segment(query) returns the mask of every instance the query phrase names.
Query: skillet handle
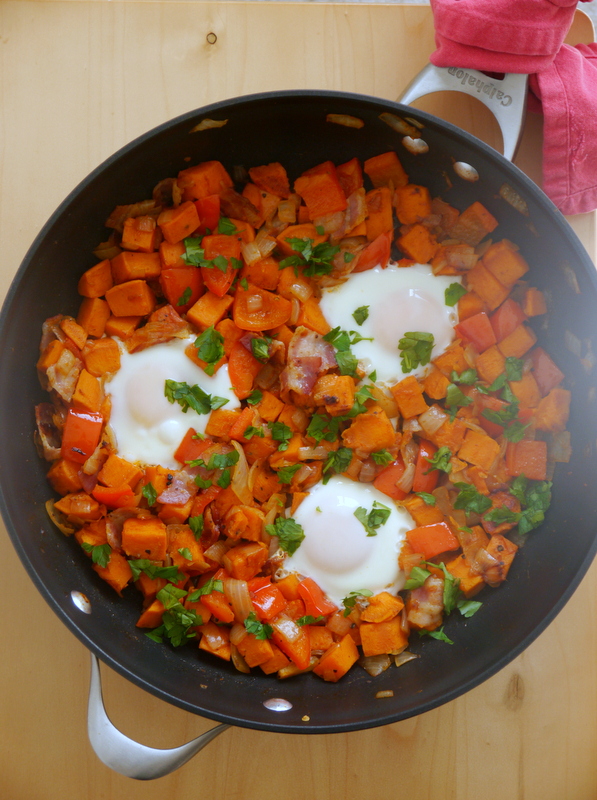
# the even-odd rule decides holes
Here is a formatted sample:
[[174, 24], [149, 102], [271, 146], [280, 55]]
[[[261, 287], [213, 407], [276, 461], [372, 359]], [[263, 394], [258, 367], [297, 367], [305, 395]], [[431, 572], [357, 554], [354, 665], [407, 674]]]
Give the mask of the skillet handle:
[[95, 655], [91, 653], [91, 675], [88, 708], [88, 734], [91, 745], [99, 759], [111, 769], [127, 777], [139, 780], [150, 780], [165, 776], [182, 766], [213, 739], [231, 726], [224, 724], [219, 725], [193, 740], [181, 746], [170, 749], [156, 749], [141, 744], [127, 737], [114, 726], [108, 717], [103, 703], [99, 662]]
[[438, 91], [453, 91], [463, 93], [480, 100], [494, 115], [502, 132], [504, 157], [512, 161], [519, 145], [526, 113], [526, 103], [528, 74], [506, 74], [503, 79], [494, 79], [477, 70], [456, 68], [441, 68], [429, 63], [413, 80], [397, 101], [407, 105], [421, 97]]

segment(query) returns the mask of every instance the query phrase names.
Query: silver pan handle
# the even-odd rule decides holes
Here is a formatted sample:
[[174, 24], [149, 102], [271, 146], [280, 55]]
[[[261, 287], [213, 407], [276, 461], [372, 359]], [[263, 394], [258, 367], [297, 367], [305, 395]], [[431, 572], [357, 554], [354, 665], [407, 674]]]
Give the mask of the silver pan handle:
[[494, 79], [476, 70], [451, 67], [443, 68], [428, 64], [413, 80], [397, 101], [407, 105], [424, 96], [439, 91], [453, 91], [463, 93], [480, 100], [494, 115], [502, 132], [504, 157], [512, 162], [520, 141], [526, 113], [526, 103], [528, 74], [506, 74], [503, 79]]
[[156, 749], [141, 744], [127, 737], [114, 726], [107, 715], [103, 702], [99, 661], [95, 655], [91, 653], [91, 675], [88, 708], [88, 734], [91, 745], [99, 759], [111, 769], [127, 777], [139, 780], [150, 780], [165, 776], [182, 766], [213, 739], [231, 726], [224, 724], [219, 725], [193, 740], [179, 747], [170, 749]]

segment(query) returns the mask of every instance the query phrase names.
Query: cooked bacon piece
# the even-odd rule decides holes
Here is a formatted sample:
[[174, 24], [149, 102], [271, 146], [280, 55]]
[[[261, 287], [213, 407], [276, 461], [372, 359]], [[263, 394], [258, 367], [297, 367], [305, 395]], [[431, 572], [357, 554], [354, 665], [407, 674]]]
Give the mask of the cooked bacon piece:
[[354, 191], [347, 199], [347, 208], [343, 215], [343, 224], [332, 232], [332, 240], [336, 242], [343, 238], [359, 225], [364, 222], [367, 216], [367, 208], [365, 198], [365, 190], [361, 188]]
[[125, 343], [129, 353], [139, 352], [153, 345], [163, 343], [175, 338], [187, 338], [190, 334], [190, 328], [171, 305], [166, 305], [153, 312], [150, 316], [147, 324], [133, 333]]
[[35, 412], [37, 428], [36, 442], [40, 447], [44, 458], [48, 461], [53, 461], [59, 458], [61, 453], [61, 434], [54, 420], [55, 407], [49, 403], [41, 403], [35, 407]]
[[292, 391], [302, 395], [309, 395], [319, 377], [337, 366], [334, 349], [332, 345], [324, 340], [322, 336], [300, 325], [296, 330], [288, 346], [287, 366], [280, 375], [282, 390], [287, 392]]
[[198, 492], [198, 487], [194, 482], [193, 477], [183, 470], [171, 472], [172, 479], [167, 487], [157, 498], [158, 502], [166, 504], [183, 505]]
[[422, 586], [410, 592], [406, 603], [407, 619], [411, 628], [416, 629], [434, 630], [442, 624], [444, 578], [432, 573], [425, 581]]
[[473, 571], [481, 576], [488, 585], [495, 588], [506, 579], [509, 570], [518, 548], [515, 544], [500, 534], [496, 534], [491, 537], [487, 547], [479, 549], [472, 564]]
[[177, 179], [173, 178], [168, 178], [159, 182], [154, 188], [152, 194], [153, 200], [156, 207], [165, 208], [180, 205], [182, 196], [181, 190], [178, 185]]
[[42, 335], [40, 343], [40, 353], [43, 353], [50, 342], [56, 338], [63, 342], [67, 338], [59, 324], [64, 317], [61, 313], [45, 320], [42, 326]]
[[259, 227], [262, 223], [262, 219], [259, 211], [248, 199], [231, 188], [227, 187], [221, 190], [220, 195], [220, 201], [222, 214], [240, 220], [247, 222], [254, 227]]
[[148, 215], [157, 217], [159, 213], [160, 209], [153, 198], [151, 200], [147, 200], [132, 204], [116, 206], [105, 223], [106, 227], [114, 229], [122, 233], [126, 219], [130, 217], [136, 218], [136, 217]]
[[65, 347], [56, 362], [47, 369], [46, 375], [48, 383], [50, 389], [56, 391], [59, 396], [68, 403], [72, 398], [80, 374], [83, 367], [83, 362], [75, 356], [73, 352], [67, 347]]

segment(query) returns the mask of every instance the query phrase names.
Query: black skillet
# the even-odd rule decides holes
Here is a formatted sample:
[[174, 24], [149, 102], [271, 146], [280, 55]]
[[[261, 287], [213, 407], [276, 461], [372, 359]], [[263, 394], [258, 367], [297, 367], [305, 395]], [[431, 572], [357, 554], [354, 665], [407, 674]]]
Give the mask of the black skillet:
[[[560, 213], [528, 178], [496, 152], [473, 137], [425, 113], [395, 103], [347, 93], [293, 91], [268, 93], [217, 103], [168, 122], [131, 143], [101, 165], [66, 198], [37, 237], [20, 268], [7, 297], [0, 321], [0, 501], [5, 522], [18, 554], [40, 592], [73, 633], [107, 664], [142, 688], [186, 710], [221, 722], [264, 730], [294, 733], [344, 732], [391, 723], [427, 711], [471, 689], [517, 656], [552, 620], [576, 588], [595, 554], [597, 506], [595, 380], [580, 359], [590, 351], [596, 332], [597, 276], [592, 262]], [[558, 467], [551, 506], [543, 525], [530, 534], [503, 588], [482, 592], [483, 608], [469, 620], [452, 615], [445, 627], [453, 646], [427, 638], [413, 642], [412, 649], [422, 657], [400, 668], [391, 668], [374, 680], [357, 666], [337, 684], [324, 682], [309, 673], [282, 683], [255, 670], [247, 676], [189, 646], [176, 650], [155, 643], [134, 627], [140, 607], [136, 590], [126, 590], [122, 599], [89, 569], [88, 559], [74, 540], [64, 537], [48, 520], [43, 503], [51, 495], [45, 476], [47, 464], [39, 459], [33, 443], [33, 406], [44, 399], [35, 370], [42, 321], [55, 313], [77, 314], [77, 280], [82, 271], [96, 263], [91, 251], [106, 234], [103, 223], [114, 206], [147, 198], [157, 182], [200, 160], [220, 159], [228, 169], [281, 161], [293, 179], [306, 169], [328, 159], [340, 164], [357, 155], [362, 160], [394, 148], [411, 179], [460, 209], [479, 199], [501, 222], [493, 237], [515, 241], [532, 267], [530, 278], [549, 297], [548, 323], [535, 325], [541, 342], [564, 372], [573, 396], [570, 424], [573, 452], [571, 463]], [[414, 155], [402, 145], [402, 135], [379, 118], [384, 112], [417, 120], [429, 152]], [[351, 114], [365, 121], [360, 130], [326, 122], [328, 113]], [[515, 208], [499, 195], [506, 184], [527, 202], [528, 216]], [[453, 162], [466, 162], [480, 173], [474, 184], [457, 177]], [[72, 603], [71, 591], [82, 591], [90, 601], [92, 613], [86, 616]], [[205, 117], [228, 121], [224, 127], [192, 133], [193, 127]], [[271, 711], [263, 702], [281, 696], [293, 705], [284, 713]], [[392, 698], [374, 700], [376, 691], [393, 689]]]

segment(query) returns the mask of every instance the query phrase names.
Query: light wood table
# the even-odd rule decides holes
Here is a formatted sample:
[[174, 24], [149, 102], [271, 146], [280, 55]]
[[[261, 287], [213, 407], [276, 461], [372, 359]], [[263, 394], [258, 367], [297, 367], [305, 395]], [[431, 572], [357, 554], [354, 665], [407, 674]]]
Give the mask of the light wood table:
[[[143, 785], [110, 772], [95, 758], [86, 738], [86, 702], [90, 655], [44, 604], [19, 562], [2, 527], [0, 531], [2, 654], [0, 661], [0, 799], [5, 800], [90, 800], [151, 799], [274, 800], [397, 798], [480, 800], [588, 800], [597, 796], [597, 564], [593, 566], [566, 608], [528, 650], [486, 683], [457, 700], [417, 718], [370, 731], [324, 736], [288, 736], [232, 728], [174, 775]], [[84, 1], [13, 2], [0, 0], [0, 224], [2, 296], [34, 236], [56, 205], [89, 171], [127, 141], [171, 117], [211, 101], [257, 91], [287, 88], [327, 88], [360, 92], [395, 99], [434, 49], [431, 15], [427, 6], [242, 3]], [[212, 727], [213, 723], [166, 705], [103, 667], [108, 712], [124, 732], [156, 747], [173, 747]], [[537, 119], [530, 121], [519, 163], [537, 178], [540, 125]], [[471, 108], [458, 111], [460, 124], [492, 139], [491, 125]], [[595, 246], [595, 218], [591, 213], [572, 222], [592, 254]], [[576, 35], [587, 41], [593, 33], [581, 19]], [[216, 33], [216, 44], [208, 44], [209, 33]]]

